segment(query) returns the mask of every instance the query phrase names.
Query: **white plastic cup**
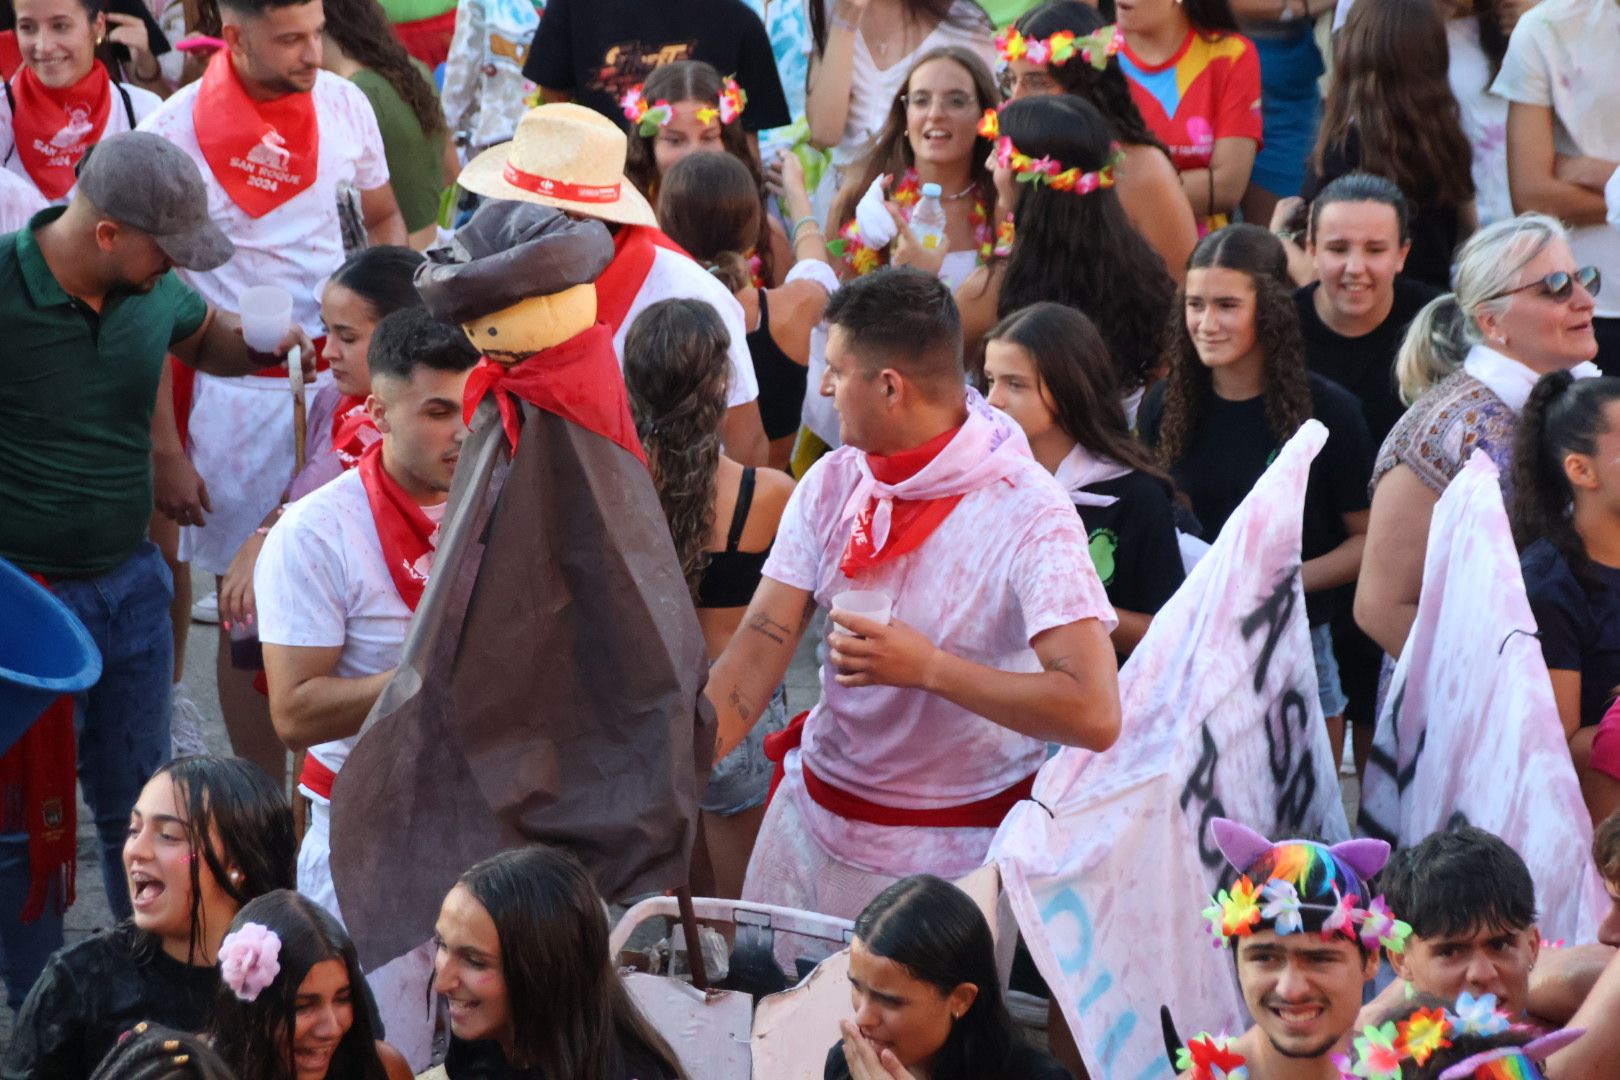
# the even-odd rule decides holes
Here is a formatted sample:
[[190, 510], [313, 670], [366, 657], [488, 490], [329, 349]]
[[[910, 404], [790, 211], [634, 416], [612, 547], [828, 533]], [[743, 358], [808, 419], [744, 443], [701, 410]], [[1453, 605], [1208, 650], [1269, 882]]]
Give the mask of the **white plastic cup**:
[[[873, 590], [849, 590], [833, 596], [833, 608], [839, 610], [866, 617], [883, 624], [888, 624], [891, 620], [891, 598], [885, 593]], [[841, 632], [855, 634], [852, 630], [835, 623]]]
[[292, 311], [292, 295], [281, 286], [265, 285], [246, 288], [238, 298], [239, 313], [245, 342], [251, 350], [261, 353], [273, 353], [285, 337], [291, 325]]

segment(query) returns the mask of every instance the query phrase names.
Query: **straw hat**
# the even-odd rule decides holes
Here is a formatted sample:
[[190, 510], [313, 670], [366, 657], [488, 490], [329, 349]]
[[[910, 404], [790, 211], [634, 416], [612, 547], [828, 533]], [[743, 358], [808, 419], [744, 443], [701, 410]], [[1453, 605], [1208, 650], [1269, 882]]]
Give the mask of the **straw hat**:
[[472, 160], [462, 171], [457, 182], [466, 190], [497, 199], [518, 200], [554, 207], [577, 215], [625, 224], [657, 226], [652, 206], [624, 175], [627, 139], [616, 123], [590, 108], [570, 103], [553, 103], [533, 108], [523, 115], [512, 141], [491, 147]]

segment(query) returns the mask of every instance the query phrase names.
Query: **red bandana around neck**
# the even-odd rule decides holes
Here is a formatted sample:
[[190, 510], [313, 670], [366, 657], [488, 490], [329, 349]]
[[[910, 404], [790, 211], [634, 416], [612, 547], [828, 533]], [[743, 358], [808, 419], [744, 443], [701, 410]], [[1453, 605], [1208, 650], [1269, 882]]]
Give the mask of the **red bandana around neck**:
[[256, 101], [246, 92], [226, 50], [219, 50], [208, 63], [192, 108], [196, 138], [212, 173], [235, 205], [254, 219], [262, 217], [312, 185], [316, 177], [319, 140], [318, 123], [313, 93], [291, 93], [267, 102]]
[[509, 366], [484, 357], [472, 371], [464, 392], [464, 417], [470, 427], [478, 404], [486, 394], [493, 394], [514, 456], [519, 436], [518, 410], [512, 399], [516, 397], [617, 443], [645, 464], [646, 459], [630, 413], [627, 393], [612, 346], [612, 331], [600, 321], [586, 331], [565, 342]]
[[366, 406], [367, 397], [360, 395], [343, 395], [339, 400], [334, 411], [332, 426], [332, 447], [344, 470], [355, 467], [367, 449], [382, 438]]
[[420, 602], [431, 567], [438, 526], [386, 471], [382, 461], [382, 443], [378, 440], [364, 452], [357, 467], [375, 523], [387, 567], [396, 589], [403, 601], [414, 612]]
[[[945, 519], [962, 499], [965, 493], [926, 500], [894, 499], [888, 541], [880, 552], [876, 550], [872, 532], [872, 523], [878, 502], [872, 498], [860, 512], [840, 561], [841, 573], [852, 579], [861, 571], [914, 550], [920, 546]], [[894, 485], [915, 475], [936, 458], [961, 430], [959, 425], [916, 447], [888, 456], [867, 454], [867, 461], [874, 477], [883, 484]]]
[[90, 72], [70, 87], [56, 89], [46, 86], [28, 66], [20, 68], [10, 83], [16, 108], [12, 119], [16, 153], [34, 184], [46, 199], [53, 202], [65, 196], [75, 183], [75, 168], [88, 149], [101, 138], [110, 114], [112, 93], [110, 76], [100, 61], [93, 61]]
[[595, 283], [598, 300], [598, 319], [607, 325], [613, 334], [617, 334], [652, 267], [658, 247], [674, 252], [685, 258], [691, 258], [682, 248], [658, 229], [646, 226], [623, 225], [614, 236], [615, 256], [609, 265], [598, 277]]

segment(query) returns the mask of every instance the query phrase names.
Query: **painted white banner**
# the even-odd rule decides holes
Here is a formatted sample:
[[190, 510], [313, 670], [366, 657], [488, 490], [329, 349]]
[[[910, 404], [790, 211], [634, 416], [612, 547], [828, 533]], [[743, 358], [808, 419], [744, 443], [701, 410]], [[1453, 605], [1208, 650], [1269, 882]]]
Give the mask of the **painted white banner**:
[[1501, 836], [1526, 860], [1535, 883], [1544, 938], [1589, 941], [1608, 902], [1589, 853], [1592, 832], [1559, 719], [1502, 499], [1496, 465], [1478, 451], [1442, 495], [1432, 518], [1418, 613], [1379, 715], [1373, 752], [1366, 773], [1358, 831], [1404, 847], [1462, 820]]
[[1032, 796], [1007, 817], [992, 848], [1025, 940], [1073, 1030], [1092, 1080], [1168, 1080], [1172, 1075], [1161, 1031], [1159, 1008], [1167, 1005], [1184, 1038], [1201, 1030], [1240, 1032], [1247, 1024], [1229, 952], [1212, 947], [1201, 913], [1226, 864], [1207, 829], [1211, 817], [1227, 816], [1275, 838], [1311, 834], [1333, 843], [1350, 837], [1321, 711], [1299, 573], [1302, 514], [1309, 467], [1328, 435], [1321, 423], [1309, 420], [1293, 437], [1224, 527], [1212, 548], [1162, 610], [1120, 675], [1124, 727], [1119, 743], [1102, 755], [1066, 748], [1041, 770]]

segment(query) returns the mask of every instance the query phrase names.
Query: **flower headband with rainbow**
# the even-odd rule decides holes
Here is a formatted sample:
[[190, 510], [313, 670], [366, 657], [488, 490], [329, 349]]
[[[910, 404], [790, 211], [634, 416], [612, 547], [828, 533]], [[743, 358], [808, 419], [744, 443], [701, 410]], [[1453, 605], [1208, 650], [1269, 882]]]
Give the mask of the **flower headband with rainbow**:
[[[1341, 1066], [1348, 1076], [1368, 1080], [1401, 1080], [1403, 1062], [1409, 1059], [1421, 1068], [1440, 1050], [1452, 1047], [1452, 1036], [1495, 1037], [1512, 1029], [1512, 1018], [1498, 1007], [1495, 995], [1488, 993], [1477, 998], [1465, 990], [1456, 1001], [1455, 1008], [1417, 1008], [1405, 1018], [1367, 1027], [1353, 1040], [1354, 1065], [1341, 1058]], [[1462, 1060], [1440, 1072], [1439, 1080], [1543, 1080], [1536, 1063], [1584, 1034], [1583, 1029], [1565, 1029], [1519, 1045], [1495, 1047]]]
[[1101, 169], [1084, 173], [1077, 167], [1066, 167], [1049, 156], [1033, 158], [1018, 151], [1009, 137], [1000, 134], [998, 109], [986, 109], [977, 129], [978, 134], [995, 144], [997, 165], [1012, 171], [1019, 183], [1045, 184], [1056, 190], [1082, 195], [1114, 186], [1118, 167], [1124, 160], [1123, 150], [1117, 142], [1111, 143], [1109, 159]]
[[1315, 930], [1325, 940], [1341, 935], [1371, 950], [1381, 946], [1397, 954], [1402, 951], [1411, 927], [1396, 918], [1380, 895], [1361, 907], [1362, 898], [1370, 892], [1365, 883], [1381, 870], [1389, 855], [1389, 845], [1381, 840], [1357, 839], [1329, 846], [1312, 841], [1288, 840], [1274, 844], [1249, 828], [1224, 818], [1214, 818], [1210, 827], [1217, 845], [1241, 876], [1230, 890], [1220, 890], [1202, 913], [1218, 948], [1265, 928], [1282, 935]]
[[[650, 104], [645, 97], [643, 84], [629, 89], [619, 102], [624, 115], [635, 126], [642, 137], [651, 137], [673, 120], [673, 106], [667, 99], [660, 99]], [[740, 117], [746, 105], [747, 95], [733, 77], [726, 77], [716, 105], [700, 107], [696, 112], [697, 119], [704, 125], [718, 119], [722, 125], [728, 125]]]
[[1089, 35], [1078, 36], [1072, 31], [1059, 31], [1046, 38], [1028, 38], [1015, 28], [1010, 27], [996, 36], [995, 44], [1002, 61], [1026, 60], [1031, 63], [1063, 67], [1077, 54], [1097, 71], [1104, 71], [1110, 58], [1118, 53], [1123, 40], [1111, 24]]

